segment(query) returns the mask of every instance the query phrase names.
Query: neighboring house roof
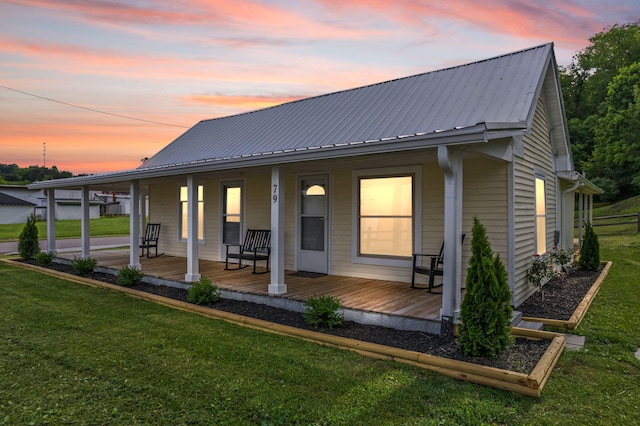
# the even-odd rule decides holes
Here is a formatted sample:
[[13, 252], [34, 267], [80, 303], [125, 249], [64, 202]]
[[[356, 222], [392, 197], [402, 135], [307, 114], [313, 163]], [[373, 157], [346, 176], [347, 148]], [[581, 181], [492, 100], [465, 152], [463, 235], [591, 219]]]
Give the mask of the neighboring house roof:
[[0, 205], [4, 205], [25, 206], [35, 206], [36, 204], [20, 199], [4, 193], [0, 192]]
[[552, 99], [549, 109], [555, 149], [560, 157], [567, 159], [558, 170], [572, 170], [572, 165], [552, 43], [477, 62], [358, 88], [300, 100], [256, 111], [199, 122], [136, 169], [32, 184], [31, 188], [63, 187], [84, 184], [104, 184], [132, 179], [214, 170], [372, 153], [393, 152], [434, 146], [467, 143], [483, 143], [493, 139], [525, 134], [531, 127], [537, 102], [545, 86], [545, 95]]

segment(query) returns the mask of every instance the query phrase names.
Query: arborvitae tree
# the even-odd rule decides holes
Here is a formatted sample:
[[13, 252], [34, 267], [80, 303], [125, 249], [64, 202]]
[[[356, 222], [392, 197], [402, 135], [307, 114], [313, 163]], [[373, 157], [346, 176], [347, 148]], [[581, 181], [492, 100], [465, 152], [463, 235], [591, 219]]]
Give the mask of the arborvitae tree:
[[597, 235], [594, 231], [592, 226], [588, 221], [586, 225], [584, 238], [580, 252], [579, 263], [580, 268], [587, 270], [594, 271], [600, 267], [600, 262], [599, 243]]
[[40, 251], [38, 237], [38, 231], [34, 214], [31, 214], [19, 236], [18, 245], [18, 250], [21, 257], [26, 260], [33, 259]]
[[511, 343], [510, 330], [511, 308], [510, 303], [511, 296], [507, 280], [507, 272], [499, 256], [494, 256], [484, 226], [475, 217], [472, 235], [472, 252], [466, 279], [466, 293], [461, 306], [461, 317], [460, 334], [458, 340], [458, 346], [464, 354], [472, 356], [483, 356], [494, 357]]

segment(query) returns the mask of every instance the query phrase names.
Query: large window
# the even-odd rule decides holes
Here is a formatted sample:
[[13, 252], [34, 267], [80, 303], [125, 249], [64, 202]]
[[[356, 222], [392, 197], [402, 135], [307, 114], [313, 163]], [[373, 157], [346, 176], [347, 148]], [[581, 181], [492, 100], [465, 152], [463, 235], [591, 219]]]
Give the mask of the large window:
[[408, 257], [412, 255], [414, 227], [413, 219], [414, 211], [413, 189], [414, 185], [414, 178], [411, 174], [405, 176], [359, 177], [358, 181], [359, 195], [358, 227], [359, 247], [359, 255], [370, 256], [399, 257]]
[[536, 176], [535, 181], [535, 210], [536, 232], [536, 254], [542, 254], [547, 251], [546, 244], [546, 201], [545, 180]]
[[[181, 213], [179, 218], [180, 222], [180, 240], [188, 240], [188, 189], [185, 185], [180, 188], [180, 211]], [[198, 240], [204, 240], [204, 222], [203, 224], [204, 211], [203, 186], [199, 184], [198, 189]]]
[[222, 236], [223, 244], [240, 244], [241, 233], [242, 203], [242, 188], [240, 183], [235, 184], [223, 184], [222, 227]]

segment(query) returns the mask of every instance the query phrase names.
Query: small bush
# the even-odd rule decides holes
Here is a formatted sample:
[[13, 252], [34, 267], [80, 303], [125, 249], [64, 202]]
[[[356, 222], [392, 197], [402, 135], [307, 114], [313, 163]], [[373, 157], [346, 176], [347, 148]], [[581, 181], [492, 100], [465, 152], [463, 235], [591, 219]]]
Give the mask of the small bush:
[[584, 238], [580, 252], [579, 265], [582, 269], [593, 271], [597, 270], [600, 266], [600, 262], [599, 243], [597, 235], [594, 231], [593, 228], [588, 221], [586, 225]]
[[129, 286], [134, 285], [140, 282], [144, 275], [139, 269], [134, 268], [130, 266], [125, 266], [119, 270], [116, 281], [117, 284], [123, 286]]
[[212, 284], [208, 278], [201, 277], [199, 281], [192, 284], [188, 291], [187, 301], [191, 303], [202, 305], [211, 304], [219, 300], [220, 296], [220, 291], [218, 287]]
[[330, 329], [336, 326], [342, 325], [343, 317], [338, 311], [341, 307], [341, 303], [337, 298], [327, 295], [323, 295], [319, 296], [310, 296], [305, 303], [307, 309], [303, 315], [306, 322], [310, 325], [316, 328], [321, 327], [326, 327]]
[[28, 219], [19, 236], [18, 243], [18, 251], [21, 257], [25, 260], [33, 259], [40, 251], [38, 236], [38, 230], [36, 224], [36, 218], [32, 213]]
[[75, 271], [80, 275], [87, 275], [93, 272], [97, 265], [97, 260], [90, 257], [78, 257], [74, 256], [74, 258], [72, 262], [72, 266]]
[[465, 355], [495, 357], [511, 344], [510, 325], [512, 310], [510, 303], [511, 296], [505, 267], [499, 256], [494, 256], [484, 227], [475, 216], [472, 236], [471, 256], [466, 279], [466, 293], [461, 305], [461, 320], [458, 347]]
[[48, 266], [52, 264], [53, 260], [55, 257], [55, 252], [51, 251], [43, 252], [42, 251], [38, 253], [34, 256], [34, 258], [40, 266]]

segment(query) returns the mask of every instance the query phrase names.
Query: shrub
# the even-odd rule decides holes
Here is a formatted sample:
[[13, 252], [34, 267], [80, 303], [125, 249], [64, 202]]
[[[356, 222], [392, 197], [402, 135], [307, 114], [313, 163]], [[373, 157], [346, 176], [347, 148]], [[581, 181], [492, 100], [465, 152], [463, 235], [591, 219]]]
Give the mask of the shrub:
[[340, 299], [327, 295], [323, 295], [319, 296], [310, 296], [305, 303], [307, 309], [303, 315], [306, 323], [316, 328], [321, 327], [326, 327], [330, 329], [336, 326], [342, 325], [343, 319], [343, 315], [338, 312], [341, 307]]
[[212, 284], [210, 280], [202, 276], [199, 281], [192, 284], [188, 291], [187, 300], [188, 302], [201, 305], [207, 304], [211, 304], [219, 300], [220, 296], [220, 291], [218, 287]]
[[562, 269], [564, 270], [566, 266], [572, 264], [574, 260], [574, 250], [571, 248], [565, 249], [559, 248], [555, 248], [550, 252], [551, 261]]
[[579, 263], [580, 268], [587, 270], [594, 271], [600, 267], [600, 262], [599, 243], [597, 235], [594, 231], [592, 226], [588, 221], [586, 224], [585, 233], [580, 252]]
[[74, 256], [74, 258], [72, 262], [72, 266], [75, 271], [80, 275], [87, 275], [93, 272], [97, 265], [97, 260], [90, 257], [78, 257]]
[[129, 266], [125, 266], [119, 270], [116, 281], [117, 284], [123, 286], [129, 286], [134, 285], [140, 282], [144, 275], [139, 269]]
[[40, 251], [38, 237], [38, 230], [36, 224], [36, 218], [32, 213], [28, 219], [19, 236], [18, 243], [18, 251], [21, 257], [25, 260], [33, 259]]
[[557, 275], [557, 272], [551, 255], [546, 253], [541, 255], [535, 255], [533, 258], [533, 262], [527, 272], [528, 279], [531, 284], [539, 289], [548, 281]]
[[51, 251], [44, 252], [40, 251], [42, 252], [37, 253], [34, 257], [38, 264], [42, 266], [48, 266], [52, 264], [53, 260], [55, 257], [55, 252]]
[[486, 230], [476, 217], [474, 223], [472, 234], [472, 251], [466, 281], [466, 293], [461, 306], [461, 315], [460, 334], [458, 340], [458, 346], [465, 355], [494, 357], [500, 352], [508, 347], [511, 342], [510, 325], [512, 310], [510, 303], [511, 296], [508, 284], [506, 270], [499, 256], [494, 256], [486, 234]]

